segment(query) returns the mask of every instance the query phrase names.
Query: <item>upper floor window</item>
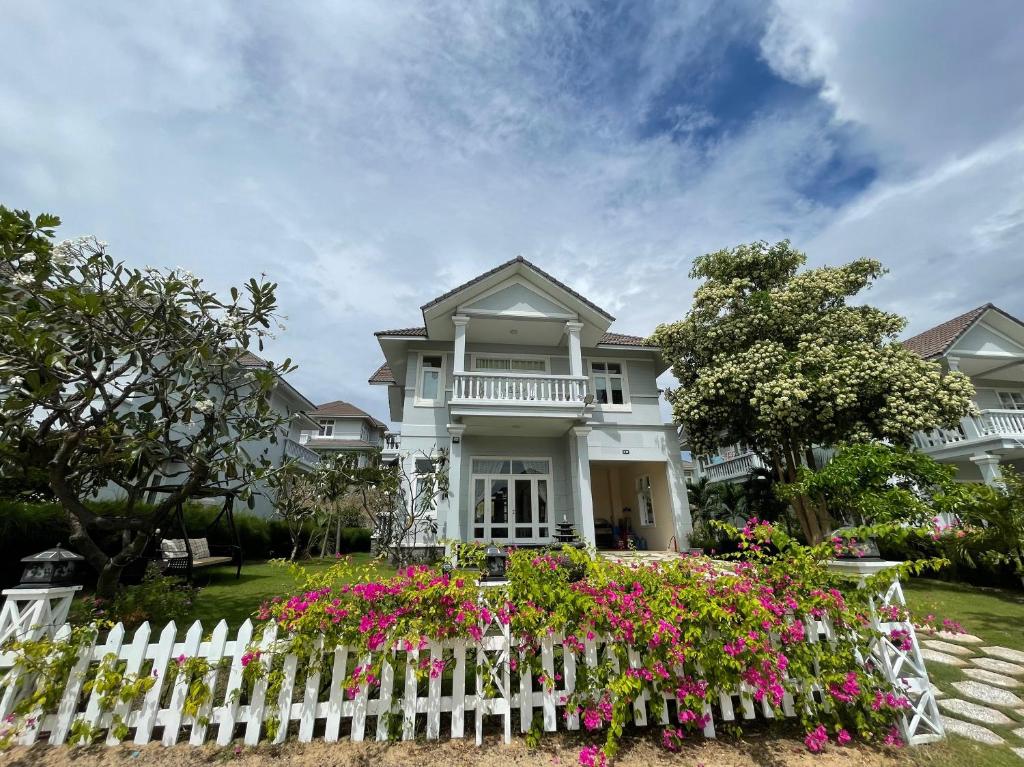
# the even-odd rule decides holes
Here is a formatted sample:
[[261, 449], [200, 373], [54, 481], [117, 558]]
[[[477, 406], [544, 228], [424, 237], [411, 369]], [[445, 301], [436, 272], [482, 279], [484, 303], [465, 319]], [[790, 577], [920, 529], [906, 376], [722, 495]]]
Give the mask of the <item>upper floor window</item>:
[[443, 355], [425, 354], [420, 357], [420, 368], [417, 395], [418, 399], [425, 403], [436, 403], [443, 399]]
[[1005, 409], [1024, 410], [1024, 392], [1017, 392], [999, 391], [998, 395], [1001, 407]]
[[612, 406], [624, 406], [628, 404], [628, 394], [624, 372], [624, 364], [620, 362], [600, 361], [592, 361], [590, 365], [591, 379], [593, 383], [595, 401], [597, 405]]
[[548, 361], [547, 357], [521, 356], [479, 355], [473, 355], [472, 362], [474, 371], [491, 372], [537, 373], [548, 373]]
[[319, 436], [324, 437], [332, 437], [334, 433], [334, 429], [335, 423], [334, 419], [324, 419], [319, 422]]
[[649, 475], [642, 475], [636, 479], [637, 502], [639, 511], [641, 526], [654, 526], [655, 522], [651, 484]]

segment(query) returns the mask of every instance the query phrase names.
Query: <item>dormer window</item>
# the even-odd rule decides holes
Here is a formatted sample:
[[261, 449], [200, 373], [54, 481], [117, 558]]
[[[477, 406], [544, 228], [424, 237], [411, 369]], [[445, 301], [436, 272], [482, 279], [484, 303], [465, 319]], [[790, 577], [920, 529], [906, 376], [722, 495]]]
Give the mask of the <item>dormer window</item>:
[[418, 404], [435, 405], [442, 402], [444, 389], [443, 382], [443, 354], [423, 354], [420, 358], [420, 365], [417, 395]]
[[319, 436], [324, 437], [332, 437], [334, 433], [334, 429], [335, 423], [334, 419], [324, 419], [319, 422]]

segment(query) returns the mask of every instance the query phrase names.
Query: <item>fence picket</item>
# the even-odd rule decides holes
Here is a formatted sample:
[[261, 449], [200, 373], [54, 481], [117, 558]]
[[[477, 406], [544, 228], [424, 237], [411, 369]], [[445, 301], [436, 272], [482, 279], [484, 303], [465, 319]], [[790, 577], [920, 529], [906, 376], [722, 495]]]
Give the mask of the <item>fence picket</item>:
[[323, 637], [319, 636], [314, 643], [306, 675], [303, 698], [300, 711], [299, 742], [311, 742], [316, 718], [322, 667], [324, 663], [323, 650]]
[[[183, 716], [183, 709], [189, 689], [189, 681], [181, 664], [179, 664], [171, 698], [166, 714], [162, 742], [164, 746], [170, 746], [177, 743]], [[197, 620], [188, 630], [181, 655], [186, 659], [197, 655], [202, 638], [202, 624]]]
[[[144, 663], [151, 633], [151, 627], [148, 621], [142, 624], [136, 631], [130, 645], [123, 653], [126, 659], [125, 675], [139, 675]], [[117, 722], [129, 723], [133, 701], [119, 701], [115, 704], [111, 714], [111, 722], [106, 741], [107, 745], [117, 745], [121, 740], [114, 732]]]
[[[575, 653], [563, 645], [563, 660], [565, 691], [567, 696], [572, 694], [575, 690], [576, 680], [576, 657]], [[576, 712], [568, 716], [566, 722], [569, 730], [578, 730], [580, 725], [579, 715]]]
[[268, 684], [268, 675], [271, 668], [273, 644], [276, 638], [277, 624], [271, 623], [266, 626], [259, 646], [261, 655], [259, 659], [250, 662], [262, 664], [266, 672], [254, 683], [251, 701], [249, 705], [244, 739], [245, 745], [256, 745], [259, 741], [263, 722]]
[[211, 692], [210, 699], [202, 706], [193, 723], [189, 742], [194, 746], [202, 745], [205, 741], [213, 710], [213, 697], [225, 652], [227, 643], [228, 627], [226, 621], [222, 619], [215, 628], [211, 636], [208, 659], [211, 667], [205, 676], [205, 683]]
[[[369, 687], [367, 682], [363, 681], [360, 685], [354, 705], [351, 733], [351, 740], [354, 742], [360, 742], [364, 739], [365, 723], [369, 702], [368, 698], [369, 694]], [[372, 656], [366, 655], [361, 663], [366, 666], [370, 666]]]
[[[639, 726], [647, 726], [647, 716], [646, 705], [647, 693], [645, 689], [635, 698], [633, 703], [634, 717], [635, 724]], [[627, 651], [627, 658], [631, 669], [637, 669], [641, 666], [639, 654], [634, 648], [630, 647]]]
[[277, 701], [277, 712], [278, 726], [273, 740], [275, 744], [283, 743], [287, 734], [291, 716], [292, 702], [298, 665], [298, 657], [293, 653], [289, 653], [285, 658], [282, 671], [283, 678]]
[[523, 659], [521, 659], [520, 682], [520, 710], [521, 732], [526, 733], [531, 729], [533, 716], [533, 706], [532, 667]]
[[[26, 730], [18, 741], [24, 745], [31, 745], [36, 742], [42, 733], [43, 729], [45, 712], [41, 708], [37, 708], [28, 716], [32, 721], [31, 725], [26, 724]], [[71, 637], [71, 626], [65, 623], [55, 634], [55, 641], [59, 642], [64, 641], [69, 641]], [[18, 677], [12, 670], [11, 674], [12, 680]]]
[[79, 658], [71, 670], [68, 682], [58, 707], [56, 723], [49, 739], [50, 745], [60, 745], [65, 741], [76, 713], [80, 693], [85, 680], [87, 671], [92, 660], [95, 643], [95, 637], [81, 648]]
[[334, 660], [331, 675], [331, 684], [328, 704], [325, 737], [325, 742], [336, 742], [339, 736], [345, 696], [348, 652], [346, 647], [337, 647], [334, 652]]
[[414, 649], [406, 653], [405, 683], [403, 699], [403, 717], [402, 740], [412, 740], [415, 736], [416, 711], [418, 682], [417, 677], [417, 667], [419, 659], [419, 649]]
[[388, 737], [388, 729], [390, 722], [392, 698], [392, 689], [394, 681], [394, 669], [388, 658], [389, 655], [393, 656], [393, 651], [386, 651], [382, 664], [380, 686], [380, 694], [377, 704], [377, 716], [376, 737], [377, 741], [386, 741]]
[[443, 648], [436, 642], [430, 642], [430, 664], [428, 688], [427, 719], [427, 727], [426, 736], [428, 740], [437, 740], [440, 735], [441, 694], [443, 674], [438, 672], [440, 665], [443, 661]]
[[544, 730], [548, 732], [555, 731], [557, 726], [556, 703], [554, 688], [555, 684], [553, 650], [553, 637], [547, 636], [541, 642], [541, 653], [542, 667], [546, 680], [542, 687], [543, 693], [543, 722]]
[[233, 646], [232, 659], [222, 706], [215, 710], [213, 718], [219, 725], [216, 744], [223, 746], [229, 744], [233, 738], [241, 702], [244, 668], [241, 662], [251, 641], [253, 629], [251, 620], [247, 619], [240, 628]]
[[[125, 630], [123, 624], [119, 622], [111, 629], [103, 646], [96, 648], [95, 656], [102, 664], [112, 655], [115, 664], [119, 661]], [[94, 685], [87, 702], [85, 712], [75, 718], [82, 721], [91, 730], [97, 729], [103, 714], [100, 701], [103, 696], [103, 692]]]
[[164, 628], [160, 635], [153, 659], [153, 672], [156, 678], [156, 682], [144, 698], [137, 721], [134, 742], [139, 745], [145, 745], [150, 741], [160, 707], [160, 696], [165, 684], [165, 680], [167, 669], [173, 650], [177, 632], [176, 624], [172, 620]]
[[466, 644], [464, 640], [457, 640], [454, 645], [454, 650], [456, 665], [453, 680], [451, 731], [451, 738], [462, 738], [464, 734], [465, 694], [465, 676], [466, 670], [465, 666]]

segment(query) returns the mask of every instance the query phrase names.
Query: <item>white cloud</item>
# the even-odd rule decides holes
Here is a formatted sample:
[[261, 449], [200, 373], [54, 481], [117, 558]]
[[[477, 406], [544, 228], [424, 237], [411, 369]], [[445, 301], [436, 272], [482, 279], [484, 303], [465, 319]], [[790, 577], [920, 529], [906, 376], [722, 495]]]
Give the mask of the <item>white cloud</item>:
[[[63, 215], [67, 235], [94, 231], [133, 262], [187, 266], [222, 288], [262, 271], [278, 282], [288, 329], [270, 351], [300, 364], [294, 382], [314, 400], [349, 399], [385, 416], [384, 392], [364, 385], [380, 358], [372, 330], [419, 323], [419, 304], [499, 262], [522, 253], [618, 316], [617, 330], [640, 333], [685, 314], [693, 287], [686, 277], [693, 256], [748, 240], [790, 237], [819, 263], [870, 253], [894, 267], [876, 296], [905, 313], [937, 319], [985, 299], [1012, 301], [1010, 276], [1020, 276], [1020, 148], [1013, 140], [1020, 115], [1020, 52], [1008, 45], [1021, 16], [948, 7], [922, 23], [909, 4], [779, 5], [762, 46], [767, 61], [796, 82], [821, 84], [825, 105], [769, 105], [738, 130], [699, 146], [688, 139], [715, 119], [703, 107], [681, 104], [675, 113], [683, 129], [674, 136], [643, 137], [639, 130], [668, 84], [718, 65], [730, 42], [762, 24], [760, 3], [669, 3], [617, 6], [618, 16], [575, 0], [552, 4], [373, 2], [292, 4], [219, 1], [190, 4], [18, 3], [4, 21], [18, 31], [1, 50], [0, 115], [0, 202]], [[834, 155], [837, 123], [851, 127], [861, 152], [881, 158], [880, 177], [864, 198], [837, 208], [809, 199], [804, 190]]]

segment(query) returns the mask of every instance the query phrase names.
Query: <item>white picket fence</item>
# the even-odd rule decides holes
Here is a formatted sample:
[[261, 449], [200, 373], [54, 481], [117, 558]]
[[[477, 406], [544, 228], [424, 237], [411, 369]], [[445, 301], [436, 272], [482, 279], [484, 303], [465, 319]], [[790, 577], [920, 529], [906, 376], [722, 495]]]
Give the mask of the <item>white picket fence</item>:
[[[480, 642], [453, 640], [432, 643], [422, 650], [392, 650], [383, 661], [380, 681], [373, 692], [364, 684], [354, 698], [345, 695], [355, 666], [371, 662], [342, 647], [326, 653], [317, 648], [308, 659], [288, 654], [283, 661], [283, 683], [275, 700], [269, 700], [266, 674], [248, 688], [244, 683], [242, 657], [252, 646], [253, 626], [248, 620], [231, 640], [222, 620], [207, 638], [199, 621], [190, 627], [181, 642], [174, 622], [167, 624], [153, 642], [149, 624], [143, 624], [129, 641], [121, 624], [112, 629], [103, 642], [82, 648], [56, 712], [38, 714], [18, 739], [26, 745], [45, 738], [51, 744], [65, 744], [76, 720], [105, 735], [107, 745], [119, 744], [113, 723], [126, 725], [129, 739], [140, 745], [157, 740], [168, 746], [186, 740], [195, 746], [213, 741], [224, 746], [240, 736], [249, 746], [268, 739], [267, 721], [278, 720], [274, 743], [293, 736], [303, 743], [320, 736], [327, 741], [427, 737], [465, 738], [467, 726], [473, 727], [478, 745], [483, 739], [486, 719], [507, 743], [511, 738], [515, 713], [520, 731], [528, 732], [538, 711], [544, 731], [580, 729], [579, 717], [566, 714], [565, 701], [575, 688], [579, 663], [594, 667], [605, 657], [615, 666], [620, 662], [608, 643], [589, 640], [580, 658], [555, 635], [541, 643], [542, 668], [549, 679], [561, 678], [554, 687], [535, 685], [527, 664], [513, 673], [509, 659], [518, 656], [517, 641], [494, 619]], [[876, 621], [876, 627], [886, 632], [898, 627], [911, 632], [914, 647], [904, 652], [883, 639], [871, 652], [893, 683], [902, 685], [914, 707], [903, 724], [905, 740], [914, 744], [941, 738], [941, 725], [911, 622], [887, 623]], [[155, 674], [157, 681], [145, 695], [102, 711], [99, 693], [83, 694], [89, 671], [111, 655], [125, 663], [125, 675]], [[715, 737], [715, 723], [776, 716], [768, 702], [756, 703], [747, 687], [708, 701], [703, 711], [710, 716], [703, 734]], [[208, 658], [211, 666], [206, 681], [215, 696], [195, 718], [182, 714], [188, 691], [185, 675], [176, 675], [178, 656]], [[664, 694], [665, 706], [646, 695], [632, 706], [635, 725], [669, 724], [680, 712], [672, 694]], [[0, 700], [0, 720], [14, 708], [13, 682], [18, 671], [10, 652], [0, 657], [4, 693]], [[452, 673], [427, 678], [425, 696], [417, 672], [421, 658], [447, 664]], [[278, 643], [272, 624], [259, 639], [259, 663], [270, 664]], [[829, 641], [833, 634], [827, 622], [807, 620], [808, 642]], [[898, 581], [877, 604], [903, 603]], [[788, 694], [781, 705], [784, 716], [795, 716], [794, 701]], [[630, 648], [627, 662], [639, 668], [642, 657]], [[71, 630], [64, 625], [57, 637], [67, 637]]]

